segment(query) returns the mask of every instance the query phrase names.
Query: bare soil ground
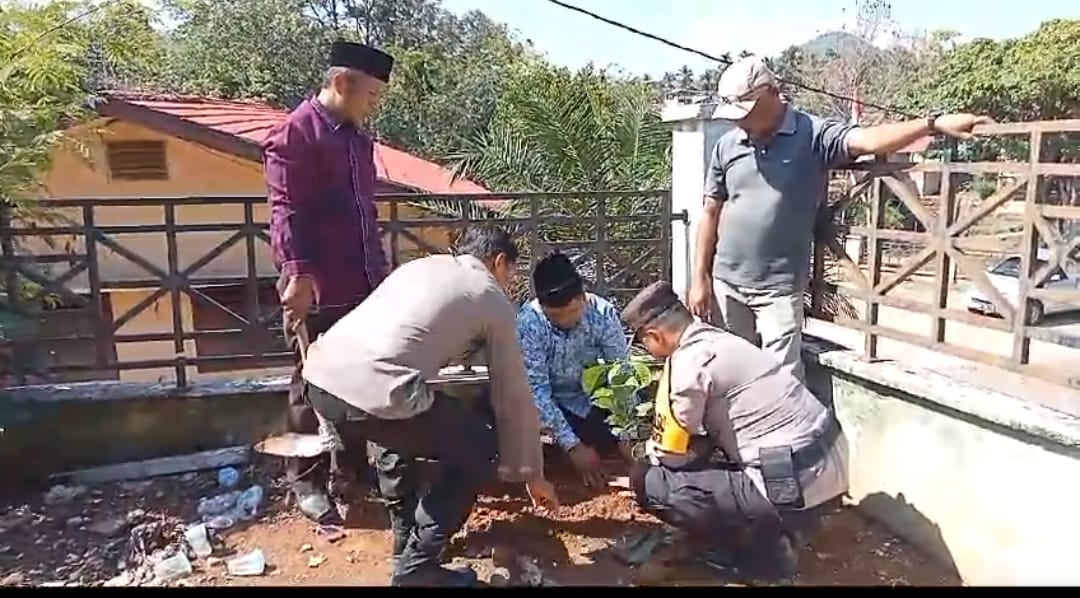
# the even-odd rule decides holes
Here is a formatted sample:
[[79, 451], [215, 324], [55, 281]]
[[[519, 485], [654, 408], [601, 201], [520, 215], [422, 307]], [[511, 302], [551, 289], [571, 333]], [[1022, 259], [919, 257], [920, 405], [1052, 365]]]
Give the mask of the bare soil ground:
[[[105, 585], [137, 585], [130, 572], [156, 548], [181, 545], [183, 525], [197, 520], [197, 499], [220, 492], [214, 474], [188, 475], [137, 482], [118, 483], [86, 488], [76, 496], [38, 492], [11, 498], [0, 506], [0, 585]], [[454, 561], [471, 564], [485, 581], [497, 586], [520, 578], [514, 564], [521, 555], [537, 566], [546, 582], [561, 585], [635, 585], [635, 572], [612, 554], [612, 546], [625, 535], [658, 527], [659, 523], [638, 510], [624, 490], [589, 494], [571, 479], [556, 479], [564, 505], [556, 514], [535, 514], [517, 488], [495, 489], [483, 495], [461, 534], [456, 537], [449, 552]], [[371, 500], [353, 508], [342, 539], [325, 538], [286, 504], [276, 476], [249, 469], [239, 487], [262, 482], [267, 490], [264, 510], [256, 520], [221, 532], [223, 543], [209, 559], [192, 559], [193, 573], [168, 585], [214, 586], [343, 585], [386, 585], [390, 574], [390, 539], [381, 505]], [[826, 524], [800, 556], [799, 585], [894, 585], [947, 586], [961, 584], [955, 575], [848, 508], [829, 514]], [[233, 578], [226, 573], [224, 559], [261, 548], [268, 564], [265, 575]], [[670, 573], [662, 585], [726, 585], [713, 571], [703, 567], [686, 567]]]

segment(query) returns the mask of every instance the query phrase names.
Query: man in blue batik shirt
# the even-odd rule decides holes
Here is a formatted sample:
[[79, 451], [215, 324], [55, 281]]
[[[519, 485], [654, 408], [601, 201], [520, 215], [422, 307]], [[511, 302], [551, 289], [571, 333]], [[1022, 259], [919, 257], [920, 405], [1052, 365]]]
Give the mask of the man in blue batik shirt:
[[566, 452], [589, 486], [602, 483], [600, 454], [629, 458], [629, 448], [615, 437], [606, 422], [608, 412], [592, 405], [590, 398], [582, 390], [582, 374], [585, 367], [602, 359], [608, 361], [625, 359], [630, 349], [617, 310], [609, 301], [585, 291], [582, 279], [567, 256], [553, 253], [536, 264], [533, 274], [533, 285], [537, 298], [520, 308], [517, 326], [529, 383], [540, 415], [541, 425], [551, 433], [559, 447]]

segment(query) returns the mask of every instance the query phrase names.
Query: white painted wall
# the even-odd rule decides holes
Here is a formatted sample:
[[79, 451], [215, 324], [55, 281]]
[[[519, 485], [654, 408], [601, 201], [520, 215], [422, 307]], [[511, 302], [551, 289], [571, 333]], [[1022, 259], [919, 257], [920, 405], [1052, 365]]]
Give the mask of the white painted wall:
[[715, 104], [689, 104], [669, 103], [663, 110], [662, 117], [664, 121], [672, 124], [673, 130], [672, 159], [672, 212], [677, 214], [685, 210], [689, 217], [689, 223], [672, 222], [672, 286], [684, 299], [689, 287], [691, 271], [690, 266], [694, 248], [694, 234], [701, 214], [705, 172], [708, 165], [710, 153], [720, 135], [731, 127], [731, 123], [708, 119], [715, 108]]

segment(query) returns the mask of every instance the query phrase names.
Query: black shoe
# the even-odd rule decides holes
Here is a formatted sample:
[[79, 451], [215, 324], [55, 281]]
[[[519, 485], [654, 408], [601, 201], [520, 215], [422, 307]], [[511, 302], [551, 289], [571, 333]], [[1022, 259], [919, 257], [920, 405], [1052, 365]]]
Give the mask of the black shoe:
[[449, 587], [453, 588], [476, 587], [478, 583], [478, 577], [475, 571], [470, 567], [458, 569], [453, 569], [441, 566], [434, 566], [403, 576], [393, 575], [389, 584], [393, 587]]
[[759, 546], [741, 555], [738, 565], [738, 570], [741, 575], [760, 582], [784, 585], [790, 584], [797, 574], [798, 556], [788, 536], [782, 535], [777, 541], [767, 546]]

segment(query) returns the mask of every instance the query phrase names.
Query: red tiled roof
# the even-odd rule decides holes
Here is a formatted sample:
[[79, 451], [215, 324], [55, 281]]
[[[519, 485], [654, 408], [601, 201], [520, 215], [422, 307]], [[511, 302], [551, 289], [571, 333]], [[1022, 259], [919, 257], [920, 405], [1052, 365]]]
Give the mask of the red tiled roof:
[[[258, 148], [271, 128], [286, 116], [287, 112], [260, 102], [212, 99], [201, 97], [111, 92], [106, 95], [110, 102], [120, 102], [178, 118], [197, 126], [247, 142]], [[437, 164], [377, 142], [375, 146], [375, 158], [378, 178], [388, 183], [431, 194], [485, 194], [489, 191], [477, 183], [462, 179], [453, 180], [451, 171]]]

